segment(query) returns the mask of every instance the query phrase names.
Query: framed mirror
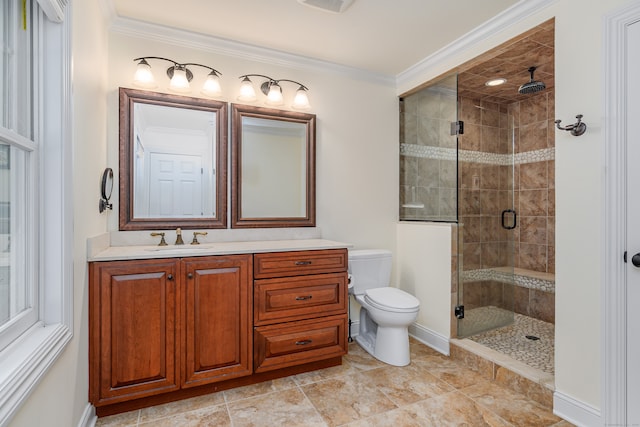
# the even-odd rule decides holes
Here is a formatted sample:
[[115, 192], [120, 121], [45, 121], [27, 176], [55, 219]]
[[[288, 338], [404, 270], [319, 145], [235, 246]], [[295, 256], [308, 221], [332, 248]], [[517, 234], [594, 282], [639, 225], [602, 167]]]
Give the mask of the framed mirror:
[[315, 226], [315, 137], [316, 131], [315, 124], [316, 116], [312, 114], [294, 112], [244, 105], [232, 104], [232, 155], [231, 228], [284, 227], [294, 227]]
[[124, 88], [119, 89], [120, 144], [119, 149], [119, 195], [119, 230], [133, 230], [187, 228], [226, 228], [227, 150], [227, 103], [217, 101]]

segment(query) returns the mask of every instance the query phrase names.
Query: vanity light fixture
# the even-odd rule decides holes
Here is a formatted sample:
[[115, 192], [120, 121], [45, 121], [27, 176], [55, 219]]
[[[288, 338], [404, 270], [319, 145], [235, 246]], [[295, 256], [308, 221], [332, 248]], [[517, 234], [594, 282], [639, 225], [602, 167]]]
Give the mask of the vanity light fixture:
[[150, 56], [133, 59], [139, 61], [135, 72], [133, 84], [141, 88], [150, 89], [157, 87], [148, 59], [161, 60], [174, 64], [167, 69], [166, 73], [170, 80], [169, 89], [175, 92], [183, 93], [190, 92], [190, 82], [193, 78], [193, 72], [187, 67], [196, 66], [206, 68], [210, 71], [202, 88], [201, 93], [209, 97], [214, 97], [219, 96], [221, 92], [221, 88], [219, 80], [220, 72], [211, 67], [205, 65], [194, 63], [179, 63], [170, 59], [159, 57]]
[[498, 86], [503, 84], [507, 82], [507, 79], [503, 78], [497, 78], [489, 80], [485, 84], [485, 86], [493, 87], [494, 86]]
[[308, 88], [299, 82], [287, 79], [276, 79], [260, 74], [247, 74], [238, 77], [241, 79], [240, 93], [237, 100], [244, 102], [253, 102], [257, 100], [255, 89], [252, 82], [248, 77], [259, 77], [267, 80], [261, 84], [260, 88], [262, 93], [267, 96], [266, 104], [272, 106], [279, 106], [284, 104], [282, 89], [279, 82], [288, 82], [293, 83], [299, 86], [294, 97], [292, 108], [299, 110], [305, 110], [310, 108], [308, 96]]

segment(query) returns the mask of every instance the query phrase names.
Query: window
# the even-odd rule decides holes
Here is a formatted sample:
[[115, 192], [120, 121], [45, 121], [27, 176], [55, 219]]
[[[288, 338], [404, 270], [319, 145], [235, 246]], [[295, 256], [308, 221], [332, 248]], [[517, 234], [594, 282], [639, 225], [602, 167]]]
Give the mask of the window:
[[70, 77], [69, 18], [64, 22], [64, 5], [58, 0], [38, 0], [42, 7], [35, 0], [17, 1], [0, 1], [0, 39], [2, 46], [0, 61], [0, 364], [0, 425], [4, 425], [16, 411], [47, 368], [62, 351], [72, 336], [72, 261], [70, 153]]
[[31, 67], [33, 54], [32, 35], [38, 34], [24, 29], [26, 17], [22, 19], [18, 2], [2, 2], [2, 41], [3, 45], [2, 66], [2, 133], [0, 137], [0, 351], [8, 345], [38, 320], [38, 296], [34, 265], [37, 234], [33, 216], [37, 164], [38, 144], [34, 141], [31, 84], [33, 77]]

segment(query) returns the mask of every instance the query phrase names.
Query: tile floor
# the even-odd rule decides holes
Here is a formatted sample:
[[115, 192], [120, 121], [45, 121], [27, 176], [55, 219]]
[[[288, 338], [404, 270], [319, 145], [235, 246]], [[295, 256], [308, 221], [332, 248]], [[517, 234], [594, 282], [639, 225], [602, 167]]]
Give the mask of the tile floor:
[[222, 392], [98, 419], [96, 427], [119, 426], [178, 426], [182, 427], [201, 426], [306, 426], [349, 426], [354, 427], [397, 426], [546, 426], [565, 427], [573, 425], [555, 416], [547, 409], [522, 395], [488, 380], [456, 361], [412, 340], [411, 345], [412, 363], [405, 367], [395, 367], [383, 364], [370, 356], [355, 343], [350, 344], [349, 353], [343, 360], [343, 365]]

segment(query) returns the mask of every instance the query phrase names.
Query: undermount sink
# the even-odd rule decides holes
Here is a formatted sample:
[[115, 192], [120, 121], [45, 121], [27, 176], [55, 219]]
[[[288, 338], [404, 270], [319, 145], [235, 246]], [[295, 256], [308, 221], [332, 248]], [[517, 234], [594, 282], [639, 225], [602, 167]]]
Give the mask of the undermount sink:
[[201, 250], [210, 249], [213, 247], [210, 245], [192, 245], [189, 244], [185, 245], [160, 246], [144, 249], [147, 251], [153, 252], [160, 251], [178, 251]]

